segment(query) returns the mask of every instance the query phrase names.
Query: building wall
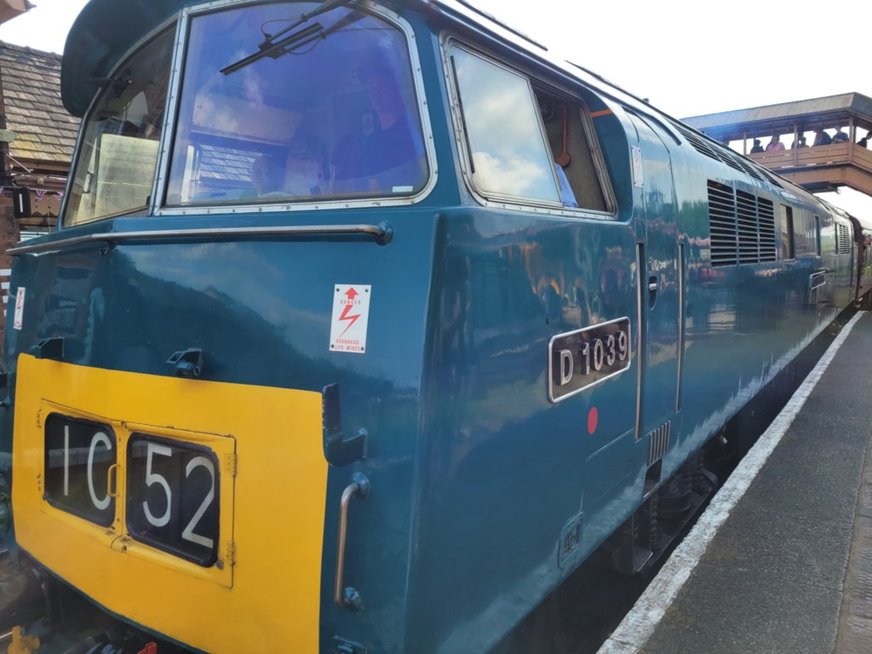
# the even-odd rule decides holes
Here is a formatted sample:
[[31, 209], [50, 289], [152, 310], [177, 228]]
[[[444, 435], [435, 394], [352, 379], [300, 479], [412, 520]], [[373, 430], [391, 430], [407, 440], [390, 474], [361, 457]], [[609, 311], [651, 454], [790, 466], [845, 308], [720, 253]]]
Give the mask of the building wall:
[[[13, 259], [5, 252], [21, 240], [22, 233], [50, 231], [55, 226], [73, 152], [79, 119], [72, 116], [63, 107], [60, 91], [61, 57], [55, 54], [0, 42], [0, 271], [0, 297], [4, 310], [12, 304], [9, 298], [9, 277]], [[26, 189], [32, 210], [16, 217], [13, 204], [15, 189]], [[6, 310], [0, 312], [0, 336], [5, 330]]]
[[[13, 210], [12, 195], [4, 188], [0, 198], [0, 253], [0, 297], [2, 297], [2, 319], [0, 319], [0, 334], [5, 332], [5, 310], [8, 305], [9, 286], [11, 270], [11, 257], [6, 254], [7, 250], [20, 240], [20, 228], [18, 222], [14, 217]], [[2, 342], [0, 342], [0, 352], [2, 352]]]

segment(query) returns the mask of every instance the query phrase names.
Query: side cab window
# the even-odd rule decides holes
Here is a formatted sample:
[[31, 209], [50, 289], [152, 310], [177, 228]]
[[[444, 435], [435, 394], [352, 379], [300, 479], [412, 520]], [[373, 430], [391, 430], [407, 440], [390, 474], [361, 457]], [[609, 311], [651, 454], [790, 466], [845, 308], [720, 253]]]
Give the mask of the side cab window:
[[452, 44], [448, 50], [457, 91], [472, 184], [484, 196], [492, 199], [518, 202], [529, 201], [557, 206], [561, 205], [556, 172], [546, 145], [529, 81], [519, 74], [456, 45]]
[[611, 210], [603, 189], [603, 175], [597, 173], [605, 168], [604, 164], [597, 165], [598, 152], [594, 146], [593, 131], [587, 108], [578, 101], [566, 99], [549, 91], [537, 89], [536, 96], [547, 137], [549, 148], [561, 185], [561, 195], [564, 205], [605, 212]]
[[472, 189], [487, 200], [548, 207], [560, 210], [580, 208], [604, 212], [609, 210], [599, 171], [595, 164], [595, 150], [590, 146], [592, 130], [587, 110], [580, 101], [544, 88], [534, 87], [528, 77], [455, 42], [449, 42], [446, 52], [453, 81], [455, 122], [466, 157], [466, 175]]

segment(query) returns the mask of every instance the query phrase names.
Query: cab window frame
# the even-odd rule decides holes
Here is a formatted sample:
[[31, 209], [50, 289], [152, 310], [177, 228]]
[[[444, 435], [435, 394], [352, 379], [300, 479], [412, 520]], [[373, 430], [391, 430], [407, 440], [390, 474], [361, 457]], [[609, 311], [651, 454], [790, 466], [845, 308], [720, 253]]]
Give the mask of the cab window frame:
[[[618, 214], [614, 191], [587, 102], [577, 93], [554, 84], [543, 76], [535, 76], [528, 67], [512, 64], [493, 52], [474, 45], [452, 34], [445, 34], [440, 41], [449, 103], [450, 120], [459, 161], [459, 170], [469, 192], [479, 204], [489, 207], [526, 210], [544, 214], [602, 221], [618, 221]], [[452, 59], [453, 47], [462, 50], [489, 64], [512, 73], [525, 81], [531, 101], [535, 109], [537, 131], [552, 166], [551, 175], [556, 186], [559, 202], [547, 202], [524, 196], [507, 196], [481, 189], [473, 177], [474, 166], [471, 158], [469, 138], [463, 108], [463, 101]], [[576, 196], [577, 207], [567, 206], [561, 199], [561, 182], [555, 169], [558, 165], [555, 161], [538, 102], [540, 95], [546, 95], [562, 103], [576, 115], [580, 129], [580, 136], [588, 150], [591, 166], [606, 208], [603, 210], [587, 206]]]
[[[151, 218], [165, 216], [194, 216], [284, 213], [327, 208], [348, 209], [415, 205], [427, 199], [438, 182], [438, 165], [435, 152], [433, 129], [424, 81], [416, 34], [410, 23], [398, 13], [384, 6], [366, 6], [364, 11], [387, 22], [403, 35], [411, 69], [411, 86], [422, 132], [424, 154], [428, 173], [426, 181], [415, 195], [389, 196], [346, 197], [339, 199], [317, 199], [304, 203], [272, 203], [193, 205], [180, 208], [165, 205], [165, 196], [168, 186], [168, 176], [172, 155], [171, 150], [176, 130], [184, 72], [184, 63], [188, 55], [190, 21], [195, 17], [241, 5], [235, 0], [217, 0], [184, 7], [161, 23], [133, 45], [122, 55], [107, 77], [114, 75], [150, 43], [168, 31], [172, 33], [170, 61], [156, 165], [147, 206], [79, 223], [69, 222], [71, 176], [82, 155], [86, 120], [92, 114], [102, 95], [98, 92], [91, 100], [77, 135], [69, 182], [61, 205], [59, 227], [63, 229], [103, 223], [116, 218]], [[275, 4], [267, 0], [252, 0], [244, 5]]]
[[[352, 208], [398, 206], [407, 206], [419, 203], [430, 194], [437, 182], [438, 168], [435, 153], [433, 131], [429, 114], [415, 32], [409, 23], [399, 14], [384, 6], [358, 6], [357, 10], [383, 21], [402, 35], [410, 69], [412, 102], [420, 124], [427, 178], [416, 192], [407, 194], [354, 194], [314, 196], [298, 202], [291, 195], [284, 198], [253, 198], [248, 202], [222, 202], [175, 204], [168, 201], [171, 171], [179, 122], [186, 69], [190, 59], [189, 55], [191, 22], [197, 18], [242, 6], [230, 0], [219, 2], [202, 3], [182, 9], [179, 24], [179, 42], [177, 46], [171, 95], [174, 99], [167, 131], [168, 140], [162, 147], [163, 155], [159, 172], [154, 215], [162, 216], [259, 213], [284, 212], [330, 208]], [[266, 0], [254, 0], [245, 4], [245, 8], [283, 4], [293, 4]]]
[[94, 95], [82, 117], [78, 130], [69, 169], [69, 175], [59, 213], [58, 228], [62, 230], [97, 224], [117, 218], [150, 216], [154, 215], [157, 202], [158, 179], [165, 154], [165, 144], [169, 117], [173, 110], [173, 95], [172, 91], [176, 74], [173, 64], [177, 53], [177, 44], [182, 21], [179, 15], [173, 15], [154, 28], [119, 57], [116, 64], [105, 78], [112, 81], [127, 66], [149, 46], [164, 36], [171, 36], [174, 50], [169, 58], [169, 65], [167, 69], [167, 84], [161, 120], [157, 123], [160, 133], [157, 143], [157, 153], [148, 197], [143, 205], [95, 217], [82, 221], [73, 221], [70, 212], [73, 186], [76, 180], [76, 173], [84, 155], [91, 155], [94, 151], [84, 146], [92, 116], [99, 107], [107, 90], [102, 89]]

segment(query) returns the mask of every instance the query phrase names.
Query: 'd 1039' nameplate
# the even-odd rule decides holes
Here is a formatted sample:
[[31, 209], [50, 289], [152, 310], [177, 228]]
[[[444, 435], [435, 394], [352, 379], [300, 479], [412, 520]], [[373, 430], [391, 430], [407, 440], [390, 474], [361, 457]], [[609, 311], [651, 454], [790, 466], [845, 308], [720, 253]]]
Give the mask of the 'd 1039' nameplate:
[[631, 360], [631, 339], [629, 318], [622, 318], [582, 329], [554, 336], [549, 343], [549, 401], [557, 402], [607, 378], [617, 374], [628, 368]]

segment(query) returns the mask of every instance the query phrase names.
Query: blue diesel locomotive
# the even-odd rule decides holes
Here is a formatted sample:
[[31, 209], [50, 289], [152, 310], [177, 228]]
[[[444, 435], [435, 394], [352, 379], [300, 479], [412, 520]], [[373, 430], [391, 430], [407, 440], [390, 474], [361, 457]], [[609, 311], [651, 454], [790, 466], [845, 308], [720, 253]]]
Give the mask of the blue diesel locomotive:
[[177, 645], [213, 652], [485, 652], [600, 546], [622, 570], [641, 571], [660, 553], [670, 531], [655, 506], [711, 489], [706, 444], [833, 319], [872, 288], [868, 224], [864, 224], [579, 67], [550, 57], [548, 51], [458, 0], [90, 0], [69, 35], [61, 76], [64, 104], [83, 120], [59, 230], [15, 248], [4, 350], [6, 398], [0, 415], [6, 539], [13, 553], [115, 617]]

